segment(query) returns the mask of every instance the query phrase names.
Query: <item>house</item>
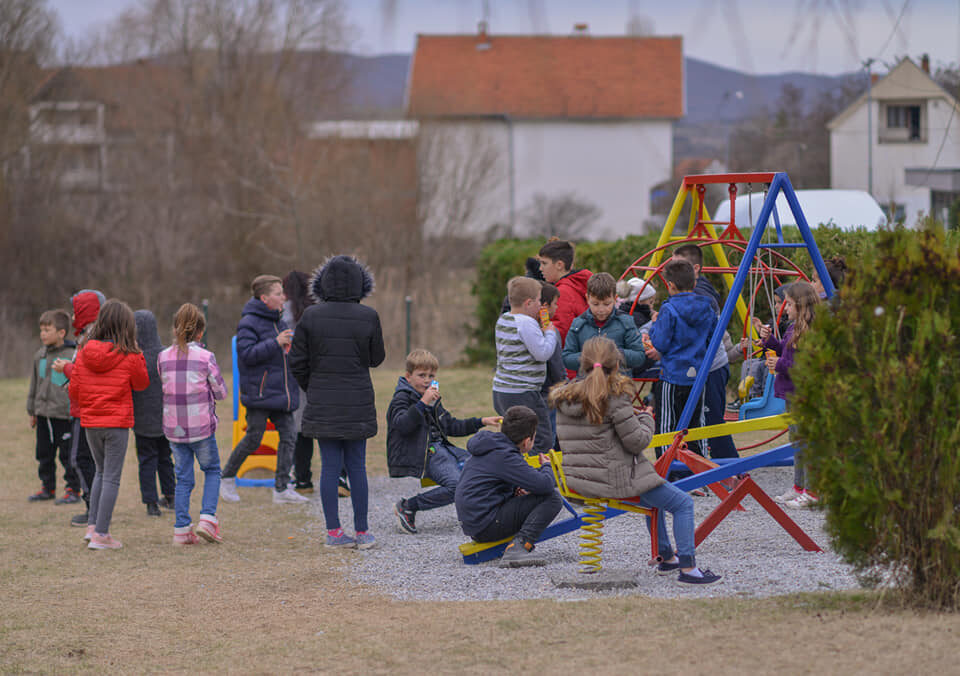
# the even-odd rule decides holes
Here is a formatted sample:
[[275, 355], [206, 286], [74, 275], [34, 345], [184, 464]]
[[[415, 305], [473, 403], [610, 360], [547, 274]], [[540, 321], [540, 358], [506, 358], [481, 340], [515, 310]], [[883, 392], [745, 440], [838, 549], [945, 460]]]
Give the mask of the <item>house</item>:
[[876, 80], [868, 94], [864, 94], [829, 122], [830, 142], [831, 184], [833, 188], [867, 190], [888, 212], [888, 218], [913, 226], [922, 213], [944, 218], [947, 207], [960, 197], [960, 102], [933, 80], [929, 72], [929, 59], [925, 56], [919, 66], [906, 57], [883, 77]]
[[614, 238], [641, 231], [641, 224], [650, 214], [650, 189], [670, 177], [673, 165], [672, 142], [674, 120], [684, 115], [682, 38], [678, 37], [593, 37], [582, 24], [569, 36], [522, 36], [489, 34], [483, 22], [475, 35], [418, 35], [410, 67], [405, 104], [406, 116], [421, 121], [421, 135], [437, 152], [423, 154], [421, 173], [442, 206], [424, 224], [429, 233], [460, 224], [465, 230], [479, 234], [496, 225], [523, 235], [525, 213], [538, 198], [577, 200], [597, 206], [601, 216], [583, 237]]

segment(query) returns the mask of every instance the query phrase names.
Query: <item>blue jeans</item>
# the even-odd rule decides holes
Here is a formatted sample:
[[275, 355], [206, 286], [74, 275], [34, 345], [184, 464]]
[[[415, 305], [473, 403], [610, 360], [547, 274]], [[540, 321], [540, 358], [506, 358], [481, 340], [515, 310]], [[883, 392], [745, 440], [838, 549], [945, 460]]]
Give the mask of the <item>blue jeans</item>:
[[414, 511], [432, 509], [448, 505], [454, 502], [456, 487], [462, 471], [462, 464], [469, 456], [468, 452], [455, 446], [438, 442], [429, 445], [436, 451], [428, 452], [425, 476], [438, 484], [438, 486], [415, 496], [407, 501], [408, 508]]
[[191, 518], [189, 512], [191, 494], [195, 484], [193, 458], [196, 457], [204, 474], [204, 482], [201, 506], [201, 515], [216, 516], [221, 475], [219, 455], [215, 434], [205, 439], [187, 443], [171, 442], [170, 446], [174, 456], [176, 476], [176, 484], [174, 496], [175, 527], [185, 527], [191, 525]]
[[223, 468], [222, 477], [231, 478], [236, 476], [239, 469], [248, 456], [259, 448], [265, 431], [268, 418], [272, 422], [279, 435], [279, 440], [276, 455], [275, 491], [282, 492], [287, 489], [294, 460], [294, 451], [297, 433], [293, 412], [289, 411], [248, 408], [246, 414], [247, 432], [234, 449]]
[[368, 486], [365, 468], [365, 454], [366, 440], [318, 439], [321, 458], [320, 487], [321, 501], [327, 530], [333, 530], [340, 527], [338, 507], [338, 480], [341, 470], [345, 466], [350, 484], [351, 498], [354, 514], [354, 526], [356, 532], [364, 532], [368, 530]]
[[665, 511], [669, 511], [673, 516], [673, 529], [677, 547], [676, 553], [682, 568], [695, 567], [695, 536], [693, 499], [688, 494], [669, 483], [665, 483], [639, 496], [642, 506], [658, 508], [658, 534], [659, 554], [665, 560], [673, 559], [674, 553], [666, 528]]

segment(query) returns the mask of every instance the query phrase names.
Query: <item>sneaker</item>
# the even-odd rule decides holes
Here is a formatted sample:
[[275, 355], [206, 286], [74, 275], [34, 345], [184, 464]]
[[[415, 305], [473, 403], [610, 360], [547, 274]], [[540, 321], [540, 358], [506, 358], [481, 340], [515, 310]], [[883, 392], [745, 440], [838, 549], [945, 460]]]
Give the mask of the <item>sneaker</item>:
[[273, 490], [273, 504], [296, 504], [310, 502], [309, 498], [299, 494], [292, 488], [289, 486], [282, 491]]
[[146, 503], [146, 512], [148, 516], [157, 517], [161, 517], [162, 513], [157, 503]]
[[164, 509], [173, 510], [174, 508], [174, 496], [164, 496], [158, 501], [158, 506]]
[[674, 562], [660, 562], [657, 566], [655, 570], [658, 575], [668, 575], [674, 572], [679, 571], [680, 567], [679, 560]]
[[395, 504], [394, 511], [397, 517], [400, 533], [417, 534], [417, 529], [415, 525], [415, 511], [406, 508], [406, 500], [402, 499]]
[[774, 501], [778, 503], [783, 504], [795, 499], [801, 495], [802, 495], [802, 491], [798, 491], [795, 487], [791, 486], [789, 490], [782, 494], [774, 497]]
[[219, 522], [215, 516], [201, 514], [196, 530], [196, 534], [211, 543], [222, 543], [223, 539], [220, 533]]
[[305, 495], [314, 493], [314, 485], [310, 482], [296, 482], [294, 485], [294, 490], [301, 495]]
[[51, 491], [44, 487], [43, 487], [36, 493], [32, 494], [28, 497], [28, 501], [40, 501], [55, 500], [55, 492]]
[[236, 482], [235, 478], [221, 478], [221, 480], [219, 492], [220, 498], [227, 502], [240, 502], [240, 497], [236, 489]]
[[699, 569], [701, 573], [701, 576], [697, 576], [687, 573], [681, 571], [678, 576], [677, 581], [681, 583], [692, 584], [710, 584], [720, 580], [722, 576], [714, 574], [708, 569]]
[[88, 544], [88, 549], [97, 550], [114, 549], [118, 549], [122, 548], [122, 543], [112, 537], [109, 533], [104, 535], [94, 532]]
[[55, 505], [70, 504], [74, 504], [80, 502], [80, 494], [75, 490], [70, 488], [66, 488], [63, 496], [55, 500]]
[[784, 503], [784, 506], [791, 509], [808, 509], [812, 508], [819, 503], [819, 499], [807, 492], [804, 492], [795, 498]]
[[85, 527], [88, 525], [89, 517], [89, 512], [85, 511], [84, 513], [78, 514], [73, 516], [70, 521], [70, 526], [81, 527]]
[[364, 550], [369, 549], [375, 546], [375, 539], [373, 535], [368, 532], [364, 532], [360, 533], [357, 533], [355, 540], [357, 549]]
[[339, 535], [332, 535], [329, 533], [326, 535], [325, 548], [356, 548], [357, 542], [354, 538], [341, 531]]
[[507, 547], [499, 563], [499, 567], [506, 568], [533, 566], [542, 566], [546, 565], [546, 560], [540, 555], [535, 553], [533, 543], [525, 542], [519, 538], [515, 538]]
[[198, 544], [200, 541], [199, 537], [194, 533], [191, 526], [184, 527], [174, 527], [173, 546], [181, 546]]
[[83, 541], [90, 541], [93, 536], [95, 532], [95, 525], [88, 525], [86, 529], [85, 534], [83, 537]]

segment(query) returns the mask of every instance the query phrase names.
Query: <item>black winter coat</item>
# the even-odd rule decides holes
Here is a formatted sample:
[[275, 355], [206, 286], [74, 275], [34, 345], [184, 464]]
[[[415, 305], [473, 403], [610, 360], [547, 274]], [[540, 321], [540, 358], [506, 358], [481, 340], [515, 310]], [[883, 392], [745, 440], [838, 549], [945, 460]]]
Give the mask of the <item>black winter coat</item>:
[[445, 410], [439, 400], [432, 406], [420, 404], [421, 396], [404, 377], [400, 377], [387, 414], [388, 435], [387, 440], [387, 457], [390, 477], [422, 477], [425, 467], [431, 422], [441, 431], [445, 443], [448, 436], [467, 436], [475, 433], [483, 426], [480, 418], [457, 419]]
[[162, 422], [163, 408], [163, 394], [157, 366], [157, 356], [163, 348], [158, 332], [155, 317], [150, 310], [138, 310], [134, 313], [137, 336], [137, 343], [143, 353], [150, 382], [145, 390], [133, 392], [134, 425], [133, 429], [136, 434], [149, 437], [164, 437]]
[[374, 284], [372, 275], [366, 267], [350, 256], [334, 256], [314, 272], [310, 282], [310, 293], [320, 301], [305, 310], [297, 326], [290, 355], [292, 372], [297, 382], [308, 395], [301, 430], [305, 436], [322, 439], [358, 440], [374, 437], [377, 432], [375, 397], [369, 369], [382, 364], [385, 354], [381, 325], [378, 312], [358, 302], [372, 292]]
[[288, 328], [281, 318], [281, 310], [271, 311], [259, 298], [251, 298], [244, 306], [236, 335], [241, 401], [245, 407], [271, 410], [292, 411], [299, 406], [299, 393], [292, 379], [287, 355], [276, 339], [280, 332]]

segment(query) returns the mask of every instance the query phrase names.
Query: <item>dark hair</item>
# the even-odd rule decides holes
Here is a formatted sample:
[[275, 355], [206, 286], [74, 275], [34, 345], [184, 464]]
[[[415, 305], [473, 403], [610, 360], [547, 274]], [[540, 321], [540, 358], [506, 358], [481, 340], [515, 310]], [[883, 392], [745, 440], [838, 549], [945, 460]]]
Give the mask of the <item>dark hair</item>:
[[680, 292], [689, 292], [694, 290], [696, 283], [696, 275], [692, 263], [683, 258], [674, 258], [664, 266], [662, 273], [665, 280], [674, 284]]
[[550, 283], [541, 280], [541, 305], [548, 305], [553, 302], [553, 300], [559, 297], [559, 292], [556, 286]]
[[310, 305], [315, 304], [315, 300], [311, 297], [308, 291], [308, 286], [310, 277], [307, 273], [297, 270], [293, 270], [284, 277], [282, 281], [283, 292], [291, 304], [291, 311], [293, 316], [294, 322], [299, 322], [305, 309]]
[[844, 257], [838, 255], [825, 260], [824, 264], [835, 289], [839, 289], [843, 285], [847, 268]]
[[70, 315], [65, 311], [61, 309], [47, 310], [41, 315], [38, 322], [40, 326], [53, 326], [57, 331], [62, 330], [67, 331], [70, 327]]
[[575, 256], [575, 249], [573, 244], [569, 241], [561, 240], [556, 237], [552, 237], [539, 249], [539, 256], [543, 258], [547, 258], [553, 261], [561, 261], [565, 264], [567, 271], [572, 270]]
[[616, 293], [616, 281], [610, 273], [600, 272], [592, 275], [587, 282], [586, 293], [596, 299], [601, 300], [613, 297]]
[[191, 303], [183, 303], [175, 314], [173, 326], [174, 340], [180, 353], [187, 354], [189, 342], [199, 341], [204, 334], [206, 321], [202, 311], [195, 305]]
[[621, 353], [615, 342], [603, 336], [595, 336], [584, 343], [580, 360], [580, 371], [587, 375], [583, 378], [552, 388], [549, 398], [551, 405], [555, 407], [558, 401], [577, 401], [582, 405], [587, 418], [593, 424], [601, 424], [606, 413], [608, 401], [611, 396], [635, 392], [635, 386], [631, 378], [620, 373]]
[[525, 439], [535, 436], [538, 425], [538, 418], [536, 413], [531, 409], [525, 406], [512, 406], [504, 414], [501, 426], [501, 432], [509, 438], [513, 443], [518, 445]]
[[678, 247], [674, 249], [672, 255], [685, 259], [694, 265], [703, 266], [703, 254], [701, 249], [697, 244], [689, 243]]
[[267, 294], [275, 284], [282, 284], [282, 280], [278, 277], [274, 275], [265, 275], [258, 275], [251, 283], [251, 291], [253, 296], [258, 299], [263, 295]]
[[136, 325], [133, 311], [126, 303], [116, 299], [110, 299], [101, 306], [95, 323], [89, 335], [89, 340], [97, 340], [114, 343], [112, 351], [136, 354], [142, 353], [136, 341]]

